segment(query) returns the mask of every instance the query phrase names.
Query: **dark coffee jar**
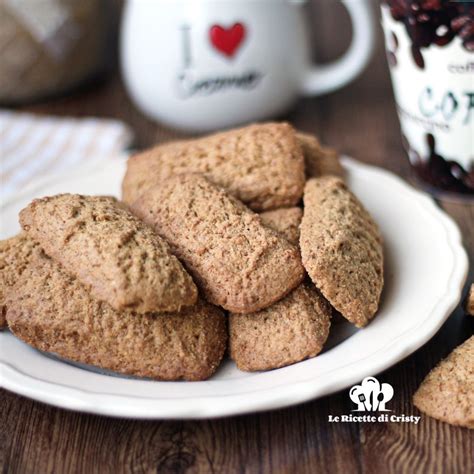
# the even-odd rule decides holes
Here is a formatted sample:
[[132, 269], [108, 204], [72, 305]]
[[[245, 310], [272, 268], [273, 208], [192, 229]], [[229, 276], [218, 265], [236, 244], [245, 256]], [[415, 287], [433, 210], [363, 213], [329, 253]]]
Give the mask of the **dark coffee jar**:
[[387, 56], [402, 131], [403, 143], [408, 155], [414, 174], [422, 185], [435, 194], [470, 197], [474, 197], [474, 2], [440, 0], [382, 0], [381, 8]]

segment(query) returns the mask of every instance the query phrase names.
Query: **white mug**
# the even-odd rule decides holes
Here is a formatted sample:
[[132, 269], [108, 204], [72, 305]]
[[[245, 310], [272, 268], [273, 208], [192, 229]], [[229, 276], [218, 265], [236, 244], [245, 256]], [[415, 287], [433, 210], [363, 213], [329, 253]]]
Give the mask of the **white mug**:
[[176, 128], [195, 131], [206, 131], [274, 117], [288, 110], [301, 95], [319, 95], [340, 88], [360, 73], [368, 61], [372, 50], [374, 30], [370, 0], [342, 0], [352, 20], [353, 35], [351, 45], [342, 57], [327, 65], [313, 65], [310, 60], [311, 52], [304, 8], [305, 0], [128, 0], [125, 8], [121, 33], [121, 64], [126, 85], [135, 103], [150, 117]]

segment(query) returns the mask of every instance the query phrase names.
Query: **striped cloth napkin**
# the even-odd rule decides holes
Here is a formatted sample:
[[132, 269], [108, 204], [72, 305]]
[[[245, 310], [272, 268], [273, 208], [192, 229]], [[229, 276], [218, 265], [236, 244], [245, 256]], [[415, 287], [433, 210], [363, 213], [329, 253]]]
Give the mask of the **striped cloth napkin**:
[[120, 121], [89, 118], [63, 118], [0, 110], [0, 202], [4, 202], [7, 197], [18, 190], [38, 176], [66, 172], [78, 165], [123, 155], [132, 142], [132, 133], [129, 127]]

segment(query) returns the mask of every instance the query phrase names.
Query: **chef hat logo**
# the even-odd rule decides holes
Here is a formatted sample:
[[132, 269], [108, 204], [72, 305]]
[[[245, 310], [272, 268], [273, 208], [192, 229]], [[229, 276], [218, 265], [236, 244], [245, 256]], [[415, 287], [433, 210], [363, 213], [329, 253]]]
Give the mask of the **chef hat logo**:
[[350, 399], [357, 405], [357, 409], [352, 411], [391, 411], [386, 408], [386, 403], [390, 401], [393, 397], [394, 391], [392, 386], [387, 383], [380, 384], [378, 380], [374, 377], [366, 377], [360, 385], [356, 385], [351, 388], [349, 392]]

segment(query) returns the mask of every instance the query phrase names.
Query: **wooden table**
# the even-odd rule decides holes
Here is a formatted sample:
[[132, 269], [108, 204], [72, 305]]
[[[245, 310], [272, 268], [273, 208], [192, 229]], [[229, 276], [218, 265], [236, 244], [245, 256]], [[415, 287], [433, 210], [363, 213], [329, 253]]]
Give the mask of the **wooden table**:
[[[0, 471], [4, 473], [143, 472], [277, 472], [300, 473], [331, 472], [337, 473], [436, 472], [443, 473], [474, 472], [474, 431], [455, 427], [424, 417], [418, 425], [403, 423], [360, 423], [328, 424], [328, 414], [337, 415], [348, 413], [352, 407], [346, 391], [285, 410], [210, 421], [131, 421], [73, 413], [38, 403], [5, 391], [0, 391]], [[373, 60], [362, 76], [345, 89], [321, 98], [302, 100], [285, 119], [304, 130], [317, 133], [323, 141], [365, 162], [383, 166], [403, 176], [408, 176], [408, 165], [402, 148], [390, 83], [379, 31], [378, 45]], [[179, 135], [144, 118], [130, 102], [117, 75], [105, 83], [66, 98], [28, 107], [29, 111], [62, 115], [93, 115], [123, 119], [134, 128], [139, 148]], [[391, 406], [395, 413], [418, 414], [411, 403], [411, 396], [429, 370], [442, 358], [473, 333], [474, 318], [466, 318], [458, 308], [431, 341], [407, 359], [380, 375], [380, 379], [393, 385], [395, 393]], [[332, 38], [318, 53], [319, 59], [327, 59], [342, 51], [349, 40], [348, 21], [344, 15], [342, 26], [336, 19], [343, 9], [330, 0], [321, 1], [312, 7], [313, 20], [317, 25], [314, 41], [319, 45], [323, 39]], [[474, 205], [444, 203], [443, 207], [459, 222], [472, 263], [474, 252]]]

